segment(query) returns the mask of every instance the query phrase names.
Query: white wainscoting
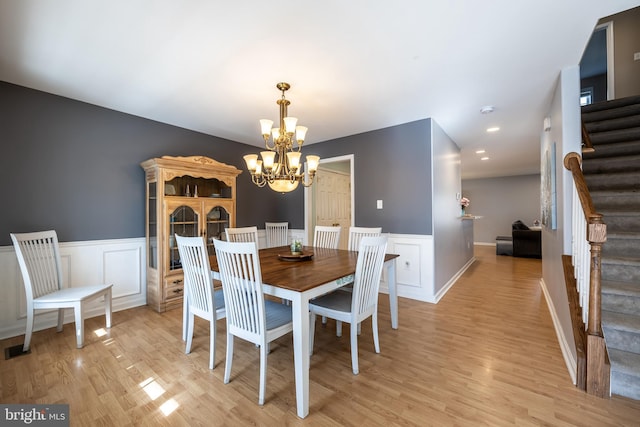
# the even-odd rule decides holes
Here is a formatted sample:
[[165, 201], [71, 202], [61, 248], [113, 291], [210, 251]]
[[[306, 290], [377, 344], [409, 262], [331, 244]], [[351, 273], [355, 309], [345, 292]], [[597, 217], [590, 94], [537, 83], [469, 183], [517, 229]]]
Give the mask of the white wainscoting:
[[[400, 255], [396, 260], [396, 280], [398, 291], [398, 296], [428, 302], [435, 302], [435, 296], [433, 291], [434, 271], [433, 261], [434, 257], [433, 248], [433, 236], [427, 235], [388, 234], [388, 242], [387, 253], [392, 253]], [[388, 294], [388, 279], [384, 270], [380, 291]]]
[[[65, 282], [71, 286], [80, 286], [84, 284], [113, 283], [113, 308], [114, 312], [146, 304], [145, 238], [126, 239], [74, 242], [62, 242], [60, 246], [64, 277]], [[388, 234], [389, 240], [387, 252], [400, 255], [396, 260], [396, 276], [398, 291], [398, 296], [428, 302], [435, 303], [443, 296], [434, 294], [434, 254], [433, 235], [420, 235]], [[13, 247], [0, 247], [0, 291], [2, 295], [0, 302], [0, 339], [16, 336], [24, 334], [26, 322], [26, 305], [21, 275]], [[36, 316], [34, 329], [39, 330], [56, 326], [56, 311], [39, 311]], [[88, 307], [84, 314], [86, 318], [103, 315], [103, 309], [99, 302]], [[304, 240], [305, 236], [304, 230], [294, 229], [290, 231], [290, 238]], [[388, 279], [384, 271], [380, 291], [388, 294]], [[74, 322], [72, 310], [66, 310], [65, 323]], [[260, 248], [265, 246], [264, 230], [259, 230]]]
[[[438, 299], [434, 293], [434, 285], [433, 264], [434, 254], [433, 235], [412, 235], [387, 233], [388, 239], [387, 253], [392, 253], [400, 255], [396, 260], [396, 280], [398, 291], [398, 296], [422, 301], [435, 303]], [[300, 229], [294, 229], [290, 231], [290, 239], [305, 240], [306, 233]], [[388, 293], [388, 282], [385, 268], [379, 292]]]
[[[145, 238], [72, 242], [60, 242], [60, 249], [64, 283], [69, 287], [105, 283], [112, 283], [113, 312], [147, 304], [146, 302]], [[0, 247], [0, 291], [2, 295], [0, 302], [0, 339], [21, 335], [25, 333], [26, 321], [26, 304], [22, 278], [13, 246]], [[57, 312], [52, 310], [42, 311], [38, 310], [35, 318], [34, 331], [54, 327], [57, 321]], [[104, 314], [104, 306], [97, 300], [94, 304], [88, 305], [85, 311], [85, 319]], [[65, 324], [73, 322], [73, 310], [65, 310]], [[116, 316], [113, 323], [117, 322]]]

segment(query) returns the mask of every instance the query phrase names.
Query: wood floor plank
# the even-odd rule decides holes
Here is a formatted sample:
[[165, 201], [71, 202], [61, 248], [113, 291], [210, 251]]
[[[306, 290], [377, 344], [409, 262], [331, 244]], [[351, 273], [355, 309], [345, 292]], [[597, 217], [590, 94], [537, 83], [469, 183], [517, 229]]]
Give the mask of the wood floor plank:
[[[207, 426], [270, 425], [355, 426], [373, 425], [434, 426], [593, 426], [638, 426], [640, 422], [640, 402], [620, 397], [601, 399], [586, 394], [571, 384], [540, 285], [541, 260], [496, 256], [494, 247], [475, 247], [476, 261], [437, 305], [405, 299], [399, 301], [400, 329], [391, 330], [387, 297], [380, 297], [379, 325], [381, 354], [374, 353], [370, 321], [363, 323], [359, 343], [360, 375], [351, 374], [349, 330], [346, 326], [342, 338], [335, 337], [335, 323], [330, 320], [326, 326], [317, 321], [316, 342], [310, 370], [310, 415], [302, 421], [296, 415], [292, 338], [287, 335], [273, 342], [268, 359], [266, 402], [261, 408], [258, 404], [259, 351], [251, 344], [237, 340], [230, 384], [224, 385], [225, 323], [219, 320], [215, 370], [208, 370], [209, 348], [208, 323], [197, 319], [191, 355], [184, 352], [180, 309], [160, 314], [144, 306], [114, 313], [112, 329], [103, 331], [104, 316], [86, 320], [86, 347], [77, 350], [71, 324], [58, 334], [54, 328], [34, 333], [31, 354], [0, 362], [0, 394], [2, 403], [69, 403], [72, 426]], [[3, 348], [21, 343], [23, 336], [0, 341]]]

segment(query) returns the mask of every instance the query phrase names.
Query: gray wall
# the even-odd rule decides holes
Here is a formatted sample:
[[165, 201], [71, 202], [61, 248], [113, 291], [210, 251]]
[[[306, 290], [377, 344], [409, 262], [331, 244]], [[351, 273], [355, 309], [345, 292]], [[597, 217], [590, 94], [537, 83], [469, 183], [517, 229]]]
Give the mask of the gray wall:
[[[359, 134], [311, 145], [304, 150], [306, 154], [317, 154], [324, 158], [336, 157], [350, 154], [354, 154], [355, 225], [360, 226], [382, 226], [383, 232], [432, 235], [431, 155], [430, 118], [405, 124]], [[380, 210], [376, 209], [376, 200], [383, 200], [384, 209]], [[304, 209], [302, 200], [299, 209]]]
[[[10, 245], [9, 233], [55, 228], [61, 241], [128, 238], [144, 236], [144, 173], [138, 163], [149, 158], [165, 155], [205, 155], [244, 170], [243, 155], [256, 150], [249, 146], [34, 90], [0, 81], [0, 139], [2, 143], [2, 155], [0, 159], [0, 191], [3, 195], [0, 229], [0, 245]], [[280, 195], [254, 186], [246, 172], [238, 176], [237, 219], [238, 225], [260, 224], [269, 218], [279, 218], [291, 210], [289, 198], [282, 203]], [[293, 226], [303, 227], [303, 221], [292, 219]]]
[[576, 355], [562, 262], [562, 255], [570, 255], [572, 244], [572, 196], [573, 184], [570, 172], [563, 167], [563, 158], [570, 152], [581, 153], [581, 126], [580, 107], [576, 101], [579, 96], [579, 66], [562, 69], [547, 116], [551, 118], [552, 127], [550, 131], [542, 133], [540, 156], [542, 165], [545, 152], [556, 142], [556, 163], [555, 168], [557, 179], [557, 230], [542, 227], [542, 284], [546, 287], [553, 317], [557, 319], [556, 329], [560, 339], [560, 346], [570, 352], [574, 364]]
[[[288, 221], [291, 228], [304, 229], [303, 189], [284, 195], [252, 185], [241, 156], [259, 151], [256, 147], [203, 134], [0, 81], [0, 138], [3, 147], [0, 159], [0, 189], [3, 199], [0, 227], [0, 246], [10, 245], [9, 233], [40, 230], [52, 228], [57, 230], [61, 241], [76, 241], [144, 237], [144, 174], [139, 164], [146, 159], [166, 155], [182, 156], [204, 155], [244, 170], [238, 178], [237, 226], [256, 225], [261, 229], [265, 221]], [[312, 145], [305, 148], [304, 153], [330, 157], [355, 153], [356, 225], [379, 225], [387, 232], [414, 234], [431, 234], [430, 131], [428, 119]], [[376, 199], [384, 199], [385, 210], [375, 210]]]
[[541, 179], [539, 174], [492, 178], [462, 180], [462, 195], [470, 199], [470, 205], [466, 212], [483, 217], [474, 223], [474, 242], [479, 243], [495, 243], [496, 236], [501, 235], [511, 236], [511, 223], [519, 219], [531, 226], [534, 220], [541, 220], [541, 206], [540, 201]]
[[461, 179], [460, 156], [460, 149], [441, 128], [436, 122], [432, 120], [433, 183], [433, 191], [434, 281], [434, 294], [436, 294], [447, 285], [450, 279], [462, 269], [468, 261], [473, 258], [473, 244], [471, 238], [473, 222], [460, 219], [460, 205], [456, 194], [460, 192]]

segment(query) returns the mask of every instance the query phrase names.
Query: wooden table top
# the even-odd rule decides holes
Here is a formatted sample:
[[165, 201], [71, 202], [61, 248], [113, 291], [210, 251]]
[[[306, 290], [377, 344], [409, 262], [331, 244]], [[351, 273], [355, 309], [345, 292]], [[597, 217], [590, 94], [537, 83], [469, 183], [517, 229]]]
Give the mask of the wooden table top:
[[[268, 248], [259, 250], [262, 278], [263, 283], [295, 291], [302, 292], [355, 273], [357, 261], [358, 252], [352, 251], [304, 246], [302, 254], [314, 253], [311, 259], [296, 261], [281, 260], [278, 255], [290, 255], [289, 245], [281, 247]], [[218, 271], [216, 256], [210, 256], [211, 270]], [[396, 254], [385, 254], [385, 261], [398, 257]]]

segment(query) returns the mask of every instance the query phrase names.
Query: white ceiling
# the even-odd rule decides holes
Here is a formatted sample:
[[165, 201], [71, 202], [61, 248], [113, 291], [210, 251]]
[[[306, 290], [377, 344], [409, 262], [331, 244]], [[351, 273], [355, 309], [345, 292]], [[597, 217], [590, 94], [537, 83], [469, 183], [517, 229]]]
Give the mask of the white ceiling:
[[[561, 68], [578, 64], [598, 19], [640, 5], [639, 0], [495, 0], [481, 1], [379, 0], [326, 1], [261, 0], [223, 1], [203, 0], [1, 0], [0, 5], [0, 76], [1, 80], [252, 145], [260, 145], [258, 118], [278, 119], [276, 82], [285, 81], [291, 83], [289, 113], [309, 128], [307, 144], [432, 117], [462, 149], [463, 178], [516, 175], [539, 172], [539, 141], [544, 117]], [[491, 160], [481, 162], [474, 150], [484, 148]], [[495, 105], [495, 113], [480, 115], [481, 106]], [[488, 135], [485, 128], [496, 125], [502, 130]]]

